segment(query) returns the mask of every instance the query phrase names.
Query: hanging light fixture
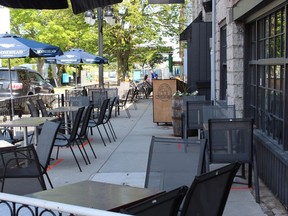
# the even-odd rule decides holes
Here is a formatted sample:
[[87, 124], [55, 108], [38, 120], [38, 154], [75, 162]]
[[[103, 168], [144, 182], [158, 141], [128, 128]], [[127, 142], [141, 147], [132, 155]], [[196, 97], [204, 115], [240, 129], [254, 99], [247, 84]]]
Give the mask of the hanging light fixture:
[[84, 13], [84, 18], [86, 23], [92, 25], [94, 25], [96, 21], [96, 17], [93, 11], [91, 10], [89, 10]]
[[111, 25], [113, 25], [117, 22], [115, 22], [115, 17], [113, 11], [113, 7], [110, 5], [106, 6], [105, 9], [104, 18], [107, 23]]

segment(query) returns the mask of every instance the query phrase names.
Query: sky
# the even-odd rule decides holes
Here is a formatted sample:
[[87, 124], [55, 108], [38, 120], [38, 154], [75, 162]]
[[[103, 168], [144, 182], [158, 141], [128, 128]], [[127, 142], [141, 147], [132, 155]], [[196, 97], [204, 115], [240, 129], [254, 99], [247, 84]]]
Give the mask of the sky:
[[3, 34], [7, 32], [10, 33], [10, 13], [8, 8], [3, 8], [5, 7], [0, 6], [0, 34]]

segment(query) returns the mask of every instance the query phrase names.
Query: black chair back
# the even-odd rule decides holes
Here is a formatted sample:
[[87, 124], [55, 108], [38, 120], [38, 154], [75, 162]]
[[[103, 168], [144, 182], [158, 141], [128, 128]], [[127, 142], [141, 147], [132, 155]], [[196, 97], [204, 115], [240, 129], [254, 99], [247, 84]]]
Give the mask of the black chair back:
[[[8, 151], [1, 152], [0, 169], [0, 177], [2, 181], [1, 184], [1, 192], [4, 192], [13, 194], [22, 195], [39, 191], [46, 190], [46, 185], [42, 173], [40, 165], [37, 154], [35, 150], [34, 145], [27, 145], [29, 146], [15, 148]], [[9, 179], [17, 179], [17, 181], [9, 181]], [[35, 179], [34, 181], [31, 179]]]
[[50, 162], [52, 152], [54, 143], [56, 138], [56, 136], [62, 122], [58, 122], [46, 121], [42, 127], [40, 136], [38, 138], [37, 146], [36, 151], [39, 161], [41, 168], [42, 173], [46, 176], [51, 187], [52, 189], [53, 187], [52, 183], [51, 181], [46, 170], [47, 170], [48, 166]]
[[82, 115], [84, 111], [85, 107], [80, 107], [82, 108], [79, 108], [76, 114], [75, 119], [74, 119], [72, 128], [71, 133], [69, 138], [69, 142], [71, 142], [71, 143], [76, 139], [78, 128], [79, 130], [79, 126], [81, 122]]
[[49, 115], [47, 111], [46, 107], [43, 100], [42, 99], [38, 99], [36, 100], [39, 108], [41, 112], [42, 117], [48, 117]]
[[224, 167], [217, 169], [196, 177], [193, 182], [186, 195], [181, 212], [181, 216], [222, 216], [227, 200], [234, 178], [241, 164], [237, 162], [235, 162]]
[[90, 102], [89, 97], [87, 96], [79, 96], [75, 97], [70, 97], [70, 105], [73, 106], [89, 106]]
[[61, 122], [58, 122], [46, 121], [42, 127], [41, 133], [38, 138], [37, 146], [36, 150], [38, 157], [40, 163], [43, 169], [46, 170], [49, 164], [50, 160], [50, 158], [58, 130], [61, 124]]
[[29, 111], [31, 115], [31, 117], [39, 117], [39, 111], [36, 107], [32, 100], [30, 99], [29, 98], [27, 102], [26, 100], [26, 103], [28, 107]]
[[118, 97], [114, 97], [110, 104], [108, 108], [108, 114], [106, 115], [106, 119], [104, 120], [109, 121], [112, 115], [113, 109], [113, 108], [115, 105], [117, 98]]
[[229, 163], [237, 161], [240, 161], [244, 163], [252, 163], [253, 141], [253, 119], [245, 119], [241, 118], [233, 119], [225, 118], [227, 119], [209, 119], [208, 123], [209, 131], [209, 159], [210, 163]]
[[139, 216], [151, 216], [155, 215], [160, 216], [176, 216], [178, 215], [178, 211], [182, 202], [183, 199], [189, 187], [185, 186], [180, 187], [170, 191], [153, 197], [149, 199], [130, 207], [121, 210], [122, 213]]
[[105, 99], [102, 104], [100, 110], [99, 116], [98, 116], [96, 124], [99, 125], [104, 123], [104, 119], [105, 119], [106, 112], [109, 106], [110, 99]]
[[180, 186], [185, 185], [190, 185], [194, 178], [196, 176], [201, 174], [205, 155], [204, 153], [205, 142], [195, 142], [195, 140], [189, 139], [181, 139], [158, 137], [152, 136], [151, 141], [149, 152], [146, 174], [145, 183], [144, 187], [151, 189], [168, 191]]
[[104, 100], [108, 98], [108, 94], [106, 90], [104, 89], [92, 89], [94, 90], [89, 90], [89, 91], [92, 95], [92, 103], [94, 106], [94, 108], [98, 108], [99, 109], [103, 103]]
[[[259, 187], [257, 167], [257, 160], [256, 155], [253, 148], [253, 119], [247, 118], [228, 118], [224, 119], [211, 119], [208, 121], [209, 135], [209, 147], [208, 145], [209, 164], [230, 163], [237, 161], [248, 164], [248, 187], [252, 187], [252, 169], [254, 169], [254, 180], [256, 199], [257, 202], [260, 202]], [[245, 171], [243, 165], [242, 175], [245, 179]]]
[[84, 114], [82, 115], [84, 115], [83, 120], [80, 131], [78, 135], [80, 137], [82, 137], [86, 135], [89, 122], [89, 120], [91, 116], [91, 114], [93, 110], [93, 105], [89, 105], [86, 109]]

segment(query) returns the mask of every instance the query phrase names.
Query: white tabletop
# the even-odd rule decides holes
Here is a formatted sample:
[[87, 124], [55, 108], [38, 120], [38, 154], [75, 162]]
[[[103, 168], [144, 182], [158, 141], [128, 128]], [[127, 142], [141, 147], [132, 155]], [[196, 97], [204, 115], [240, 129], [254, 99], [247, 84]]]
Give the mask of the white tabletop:
[[53, 113], [58, 112], [68, 112], [79, 111], [77, 110], [83, 106], [65, 106], [61, 107], [55, 108], [51, 110], [48, 111]]
[[57, 120], [59, 118], [55, 117], [31, 117], [29, 118], [23, 118], [17, 119], [10, 121], [5, 122], [0, 124], [0, 126], [9, 127], [36, 127], [41, 125], [45, 123], [44, 122], [48, 120], [49, 121]]

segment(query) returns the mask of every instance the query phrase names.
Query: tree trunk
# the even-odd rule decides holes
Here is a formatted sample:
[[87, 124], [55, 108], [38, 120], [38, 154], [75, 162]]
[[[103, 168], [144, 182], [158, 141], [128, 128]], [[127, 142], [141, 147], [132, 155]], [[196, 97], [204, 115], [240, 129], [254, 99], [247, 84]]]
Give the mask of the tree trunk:
[[129, 71], [129, 67], [128, 63], [129, 59], [129, 54], [126, 52], [122, 53], [121, 53], [117, 55], [118, 69], [117, 71], [118, 75], [120, 81], [125, 81], [125, 77], [128, 71]]

